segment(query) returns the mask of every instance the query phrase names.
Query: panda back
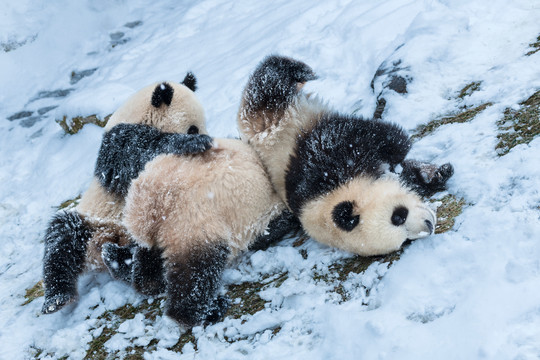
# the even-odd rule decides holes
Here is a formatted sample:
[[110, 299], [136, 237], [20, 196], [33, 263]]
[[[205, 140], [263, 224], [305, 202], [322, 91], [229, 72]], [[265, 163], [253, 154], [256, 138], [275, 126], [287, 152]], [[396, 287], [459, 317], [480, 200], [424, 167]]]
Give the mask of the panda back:
[[226, 139], [217, 139], [215, 147], [202, 154], [185, 156], [171, 155], [161, 155], [149, 163], [139, 177], [133, 182], [126, 199], [124, 221], [129, 230], [138, 241], [149, 246], [157, 245], [172, 251], [182, 251], [196, 242], [209, 242], [226, 241], [233, 249], [244, 250], [255, 237], [263, 231], [273, 214], [282, 209], [282, 205], [273, 191], [263, 167], [255, 153], [250, 147], [238, 140]]

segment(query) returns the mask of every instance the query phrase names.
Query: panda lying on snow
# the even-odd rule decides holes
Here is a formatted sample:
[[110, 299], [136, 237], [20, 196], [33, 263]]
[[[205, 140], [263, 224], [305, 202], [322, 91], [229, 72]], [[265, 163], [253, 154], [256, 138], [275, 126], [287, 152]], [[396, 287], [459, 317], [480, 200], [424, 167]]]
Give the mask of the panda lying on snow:
[[[133, 245], [130, 251], [113, 243], [104, 245], [104, 259], [113, 277], [133, 283], [144, 293], [167, 292], [166, 314], [184, 325], [190, 326], [206, 321], [215, 321], [225, 314], [228, 304], [227, 299], [217, 296], [223, 270], [230, 259], [255, 244], [261, 248], [298, 227], [297, 217], [305, 231], [319, 241], [364, 255], [379, 255], [397, 250], [405, 240], [431, 235], [435, 225], [435, 214], [401, 183], [406, 182], [428, 194], [440, 189], [453, 173], [449, 163], [439, 168], [429, 164], [403, 160], [411, 145], [402, 129], [395, 125], [331, 113], [315, 100], [310, 100], [299, 91], [303, 83], [315, 76], [307, 65], [287, 58], [269, 57], [262, 62], [248, 82], [239, 115], [240, 126], [251, 147], [231, 139], [215, 139], [215, 147], [201, 154], [184, 156], [162, 155], [150, 162], [129, 189], [124, 210], [124, 224], [139, 246]], [[402, 182], [381, 172], [384, 163], [394, 166], [401, 163], [404, 168]], [[111, 151], [121, 159], [125, 148], [115, 147]], [[294, 215], [289, 212], [273, 191], [272, 184]], [[152, 262], [137, 256], [141, 253], [154, 254]], [[131, 271], [123, 265], [126, 260], [133, 260]], [[271, 185], [264, 171], [263, 163], [270, 174]], [[270, 234], [263, 235], [268, 224]]]
[[[428, 166], [422, 170], [418, 162], [403, 162], [411, 146], [410, 139], [404, 130], [397, 125], [338, 113], [329, 109], [318, 98], [307, 95], [301, 90], [305, 82], [316, 78], [312, 69], [304, 63], [286, 57], [269, 56], [259, 65], [249, 79], [243, 94], [238, 117], [238, 125], [243, 138], [257, 151], [279, 196], [300, 221], [304, 230], [313, 238], [321, 242], [365, 256], [385, 254], [399, 249], [406, 240], [428, 236], [433, 232], [436, 220], [433, 212], [421, 199], [394, 176], [387, 176], [383, 169], [403, 163], [405, 180], [417, 182], [416, 188], [424, 188], [426, 194], [437, 185], [439, 176], [444, 184], [454, 171], [449, 163], [439, 168]], [[426, 174], [428, 169], [438, 169], [430, 174]]]

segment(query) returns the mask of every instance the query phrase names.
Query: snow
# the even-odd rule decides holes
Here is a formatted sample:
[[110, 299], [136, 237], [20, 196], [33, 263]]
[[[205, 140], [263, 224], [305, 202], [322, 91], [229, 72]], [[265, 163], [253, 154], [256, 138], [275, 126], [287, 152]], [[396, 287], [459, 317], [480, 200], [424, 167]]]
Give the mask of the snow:
[[[261, 59], [272, 52], [292, 56], [308, 63], [320, 77], [304, 86], [341, 111], [372, 115], [379, 90], [369, 88], [374, 73], [385, 58], [402, 59], [412, 80], [405, 95], [386, 93], [387, 107], [383, 117], [411, 129], [436, 117], [458, 111], [460, 107], [494, 103], [468, 123], [446, 125], [414, 144], [410, 157], [440, 163], [452, 162], [456, 170], [447, 191], [465, 199], [468, 204], [451, 231], [412, 243], [392, 266], [376, 262], [360, 275], [350, 275], [342, 285], [350, 298], [342, 303], [336, 298], [332, 284], [314, 280], [314, 274], [333, 275], [327, 266], [350, 255], [308, 240], [301, 248], [309, 255], [305, 259], [289, 239], [270, 249], [246, 254], [225, 272], [226, 283], [257, 281], [288, 271], [288, 277], [279, 287], [269, 286], [258, 294], [268, 303], [260, 312], [192, 330], [197, 342], [186, 345], [181, 356], [169, 350], [183, 330], [164, 316], [149, 322], [140, 315], [125, 321], [105, 346], [112, 351], [158, 339], [157, 349], [144, 355], [148, 359], [264, 359], [271, 358], [308, 359], [537, 359], [540, 354], [540, 138], [516, 147], [500, 158], [495, 153], [497, 122], [507, 107], [514, 108], [540, 88], [540, 53], [523, 56], [539, 34], [540, 4], [533, 0], [403, 0], [363, 1], [335, 0], [318, 4], [307, 0], [263, 2], [211, 0], [180, 3], [166, 0], [121, 2], [60, 0], [53, 2], [26, 0], [6, 3], [0, 13], [0, 247], [0, 359], [32, 359], [37, 352], [42, 359], [58, 358], [83, 359], [90, 341], [105, 328], [98, 316], [124, 305], [147, 301], [144, 297], [105, 274], [89, 273], [79, 280], [80, 301], [52, 315], [40, 315], [42, 297], [23, 307], [25, 290], [40, 281], [44, 231], [58, 204], [83, 192], [90, 182], [103, 129], [89, 124], [76, 135], [67, 136], [54, 120], [81, 115], [107, 116], [133, 92], [157, 80], [182, 80], [189, 69], [198, 77], [198, 96], [205, 107], [210, 135], [224, 137], [237, 135], [235, 119], [242, 90], [250, 73]], [[474, 81], [481, 81], [480, 90], [461, 100], [455, 99], [461, 88]], [[20, 111], [32, 111], [35, 118], [21, 126], [23, 119], [7, 120]], [[71, 73], [90, 70], [80, 80], [72, 82]], [[37, 110], [57, 106], [41, 116]], [[3, 52], [7, 43], [14, 49]]]

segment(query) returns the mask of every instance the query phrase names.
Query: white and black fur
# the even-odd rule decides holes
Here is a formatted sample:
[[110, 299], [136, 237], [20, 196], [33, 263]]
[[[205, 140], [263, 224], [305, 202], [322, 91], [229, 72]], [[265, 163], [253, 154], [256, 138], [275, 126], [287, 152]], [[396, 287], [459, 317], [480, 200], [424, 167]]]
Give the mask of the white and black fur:
[[[196, 81], [192, 73], [187, 73], [183, 86], [175, 85], [180, 92], [177, 96], [188, 96], [187, 106], [175, 104], [174, 114], [167, 113], [174, 96], [174, 88], [168, 83], [162, 83], [143, 89], [126, 102], [111, 118], [108, 123], [96, 165], [95, 177], [89, 189], [83, 196], [79, 205], [74, 210], [57, 212], [50, 222], [44, 237], [45, 248], [43, 262], [43, 270], [45, 297], [42, 313], [53, 313], [77, 298], [77, 278], [86, 268], [102, 268], [101, 247], [103, 243], [111, 242], [123, 245], [129, 244], [131, 240], [120, 221], [125, 194], [130, 182], [142, 169], [145, 163], [161, 153], [173, 153], [184, 154], [197, 153], [207, 150], [211, 145], [212, 139], [208, 136], [197, 132], [205, 132], [204, 115], [200, 105], [189, 97], [195, 86]], [[147, 96], [148, 103], [142, 104], [137, 96]], [[165, 133], [164, 130], [189, 132], [192, 134], [178, 133]], [[150, 125], [161, 125], [163, 130], [158, 130]], [[138, 108], [134, 109], [134, 103]], [[182, 112], [184, 106], [186, 111]]]
[[[116, 279], [129, 283], [138, 291], [147, 295], [156, 295], [166, 291], [166, 284], [162, 256], [163, 250], [159, 248], [148, 248], [138, 245], [134, 242], [124, 246], [119, 245], [111, 242], [103, 245], [102, 252], [102, 256], [111, 276]], [[301, 228], [299, 221], [289, 210], [284, 209], [281, 213], [272, 219], [268, 224], [267, 228], [263, 233], [258, 235], [249, 245], [248, 250], [254, 251], [261, 250], [265, 250], [270, 246], [286, 237], [288, 235], [299, 232]]]
[[[318, 99], [302, 92], [303, 83], [317, 78], [311, 68], [303, 63], [287, 57], [269, 56], [261, 62], [250, 77], [244, 91], [238, 118], [238, 123], [242, 138], [255, 148], [266, 167], [276, 191], [299, 219], [305, 231], [318, 241], [363, 255], [378, 255], [397, 250], [406, 239], [413, 239], [429, 235], [434, 231], [435, 216], [432, 210], [394, 176], [388, 174], [383, 170], [403, 163], [412, 144], [405, 131], [397, 125], [338, 113], [330, 109]], [[413, 182], [419, 180], [413, 176], [406, 176], [406, 180]], [[431, 181], [430, 177], [421, 177], [425, 184]]]
[[201, 153], [211, 147], [212, 139], [207, 135], [200, 135], [172, 133], [166, 133], [148, 125], [140, 124], [119, 124], [104, 134], [96, 163], [94, 174], [99, 180], [102, 186], [111, 192], [124, 197], [131, 182], [144, 168], [145, 164], [160, 154], [175, 154], [180, 155]]
[[[148, 163], [141, 175], [133, 181], [128, 193], [125, 210], [124, 223], [137, 242], [136, 246], [123, 247], [116, 244], [106, 244], [103, 248], [103, 258], [114, 278], [129, 282], [142, 293], [153, 294], [165, 291], [167, 295], [165, 309], [167, 315], [183, 325], [188, 326], [219, 320], [226, 312], [230, 300], [218, 294], [223, 271], [231, 259], [246, 249], [263, 249], [299, 228], [298, 220], [284, 206], [273, 190], [262, 165], [253, 150], [238, 140], [226, 139], [217, 139], [215, 147], [197, 156], [179, 156], [163, 155]], [[118, 266], [124, 262], [133, 266]]]

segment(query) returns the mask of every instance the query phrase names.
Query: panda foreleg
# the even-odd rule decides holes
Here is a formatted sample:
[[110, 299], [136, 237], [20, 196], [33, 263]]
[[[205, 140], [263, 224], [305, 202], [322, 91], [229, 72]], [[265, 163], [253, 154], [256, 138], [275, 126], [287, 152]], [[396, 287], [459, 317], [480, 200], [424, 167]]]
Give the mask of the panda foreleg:
[[189, 251], [168, 256], [165, 267], [166, 271], [167, 291], [166, 314], [181, 324], [190, 327], [206, 321], [216, 321], [225, 314], [229, 303], [224, 297], [216, 297], [221, 283], [222, 274], [226, 265], [230, 250], [224, 243], [195, 244]]
[[83, 271], [85, 263], [87, 244], [92, 235], [92, 230], [89, 225], [85, 222], [77, 212], [71, 212], [61, 211], [53, 217], [46, 232], [44, 240], [45, 244], [43, 272], [45, 293], [45, 299], [42, 309], [42, 313], [46, 314], [55, 312], [59, 310], [65, 305], [75, 300], [77, 296], [77, 282], [79, 274]]
[[433, 164], [410, 159], [407, 159], [401, 163], [402, 167], [402, 171], [400, 175], [400, 180], [421, 196], [429, 197], [437, 192], [445, 190], [447, 181], [452, 177], [454, 170], [453, 166], [449, 163], [444, 164], [440, 166]]
[[110, 192], [124, 197], [132, 180], [136, 178], [148, 162], [160, 154], [176, 154], [180, 155], [201, 153], [210, 148], [213, 140], [207, 135], [199, 134], [165, 133], [156, 128], [141, 124], [126, 124], [122, 123], [115, 126], [109, 131], [104, 134], [95, 167], [94, 174], [102, 186]]
[[297, 217], [290, 211], [286, 209], [282, 213], [275, 217], [270, 221], [264, 234], [258, 236], [249, 247], [249, 250], [264, 250], [274, 243], [283, 239], [288, 234], [294, 233], [301, 230], [301, 225]]

